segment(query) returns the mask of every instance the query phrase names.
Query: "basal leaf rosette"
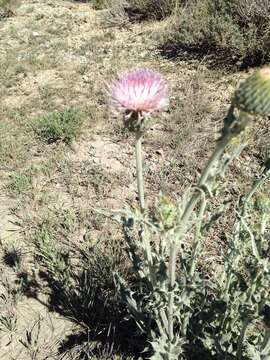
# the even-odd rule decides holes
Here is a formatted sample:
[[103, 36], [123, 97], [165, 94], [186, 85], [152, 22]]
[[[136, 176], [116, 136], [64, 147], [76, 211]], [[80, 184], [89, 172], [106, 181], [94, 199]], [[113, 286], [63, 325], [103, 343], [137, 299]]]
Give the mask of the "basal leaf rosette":
[[270, 66], [265, 68], [261, 69], [253, 74], [244, 81], [235, 92], [234, 103], [238, 109], [250, 114], [257, 115], [270, 116]]

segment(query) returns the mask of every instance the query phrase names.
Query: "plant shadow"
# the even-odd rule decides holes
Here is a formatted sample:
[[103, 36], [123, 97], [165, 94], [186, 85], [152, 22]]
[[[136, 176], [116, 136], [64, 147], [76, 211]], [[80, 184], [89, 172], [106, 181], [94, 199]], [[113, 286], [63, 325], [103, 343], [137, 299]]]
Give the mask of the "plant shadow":
[[170, 60], [181, 61], [197, 61], [204, 62], [204, 65], [210, 69], [215, 69], [226, 70], [226, 72], [244, 71], [252, 67], [257, 67], [262, 65], [267, 61], [262, 57], [261, 53], [247, 55], [244, 57], [233, 55], [229, 53], [226, 50], [217, 48], [216, 47], [212, 48], [207, 44], [201, 44], [198, 46], [191, 46], [179, 43], [175, 43], [170, 41], [167, 41], [161, 46], [157, 48], [158, 53], [164, 58]]
[[[130, 358], [135, 359], [142, 358], [142, 352], [146, 346], [146, 339], [137, 334], [137, 328], [134, 321], [126, 319], [127, 315], [125, 307], [119, 302], [112, 281], [102, 274], [100, 279], [97, 273], [98, 270], [96, 262], [87, 264], [83, 260], [81, 265], [77, 266], [82, 268], [75, 271], [71, 264], [71, 260], [66, 253], [58, 253], [65, 261], [66, 267], [60, 271], [51, 271], [52, 267], [43, 265], [36, 279], [25, 271], [18, 274], [18, 280], [23, 286], [23, 292], [25, 296], [34, 298], [47, 307], [50, 311], [55, 312], [78, 325], [76, 332], [69, 335], [59, 344], [58, 353], [60, 359], [65, 359], [68, 353], [68, 359], [89, 359], [93, 358], [102, 359], [112, 359], [116, 355], [124, 359]], [[40, 300], [40, 294], [44, 293], [44, 288], [49, 295], [46, 304]], [[100, 267], [106, 259], [100, 259]]]

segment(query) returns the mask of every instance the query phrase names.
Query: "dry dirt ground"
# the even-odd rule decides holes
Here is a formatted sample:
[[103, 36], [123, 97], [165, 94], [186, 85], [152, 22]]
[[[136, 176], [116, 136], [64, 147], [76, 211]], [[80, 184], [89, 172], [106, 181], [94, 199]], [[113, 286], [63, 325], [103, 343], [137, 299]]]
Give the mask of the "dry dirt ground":
[[[182, 189], [191, 183], [198, 174], [218, 135], [222, 117], [228, 106], [233, 89], [246, 74], [236, 73], [226, 74], [222, 71], [207, 68], [205, 60], [189, 62], [163, 58], [157, 49], [158, 35], [165, 31], [167, 22], [134, 24], [124, 28], [107, 28], [101, 20], [104, 12], [93, 10], [89, 4], [57, 0], [24, 0], [15, 8], [13, 16], [0, 20], [0, 183], [1, 187], [0, 218], [1, 259], [0, 290], [0, 360], [59, 359], [58, 348], [70, 334], [76, 334], [80, 325], [69, 318], [51, 310], [47, 305], [48, 291], [40, 285], [33, 296], [24, 290], [18, 278], [25, 279], [26, 273], [34, 278], [39, 268], [32, 255], [34, 251], [33, 236], [41, 224], [50, 223], [61, 248], [65, 240], [82, 244], [87, 237], [95, 238], [108, 231], [104, 222], [100, 222], [92, 215], [91, 208], [117, 208], [130, 205], [137, 206], [133, 138], [122, 129], [121, 118], [108, 112], [104, 91], [105, 85], [117, 71], [135, 67], [149, 67], [162, 73], [169, 83], [171, 95], [171, 105], [168, 111], [151, 121], [144, 143], [145, 151], [146, 195], [151, 200], [161, 188], [167, 194], [180, 194]], [[72, 143], [68, 145], [60, 141], [49, 144], [37, 135], [35, 128], [37, 120], [43, 115], [56, 110], [62, 111], [70, 107], [78, 108], [82, 112], [83, 124], [80, 133]], [[264, 139], [265, 131], [260, 130], [256, 136], [256, 147], [244, 153], [226, 180], [235, 186], [234, 180], [242, 176], [241, 187], [261, 164], [265, 155]], [[56, 228], [60, 223], [62, 231]], [[244, 170], [239, 170], [242, 163]]]

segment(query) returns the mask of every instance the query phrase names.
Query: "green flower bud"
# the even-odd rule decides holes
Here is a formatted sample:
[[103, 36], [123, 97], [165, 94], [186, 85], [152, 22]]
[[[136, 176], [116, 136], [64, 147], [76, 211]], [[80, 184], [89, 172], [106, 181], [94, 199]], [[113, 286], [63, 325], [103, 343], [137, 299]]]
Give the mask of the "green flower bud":
[[157, 205], [159, 214], [159, 217], [164, 228], [164, 229], [168, 230], [174, 226], [177, 213], [175, 205], [165, 196], [160, 194], [159, 199], [159, 200]]
[[270, 68], [263, 68], [253, 74], [244, 81], [235, 92], [234, 103], [236, 107], [243, 111], [251, 114], [266, 115], [270, 115]]

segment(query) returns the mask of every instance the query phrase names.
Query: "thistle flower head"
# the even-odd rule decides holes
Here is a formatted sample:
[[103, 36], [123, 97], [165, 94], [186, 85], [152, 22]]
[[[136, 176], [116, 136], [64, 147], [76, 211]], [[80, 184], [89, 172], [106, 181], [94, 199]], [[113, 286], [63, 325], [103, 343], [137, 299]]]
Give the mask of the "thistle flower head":
[[262, 115], [270, 115], [270, 68], [263, 68], [253, 74], [249, 77], [240, 85], [238, 89], [235, 93], [234, 103], [239, 109], [244, 111], [248, 113]]
[[148, 69], [137, 69], [121, 74], [108, 86], [109, 101], [111, 106], [121, 111], [125, 111], [129, 113], [136, 113], [143, 117], [151, 113], [161, 110], [168, 105], [168, 91], [166, 82], [163, 79], [160, 74]]

